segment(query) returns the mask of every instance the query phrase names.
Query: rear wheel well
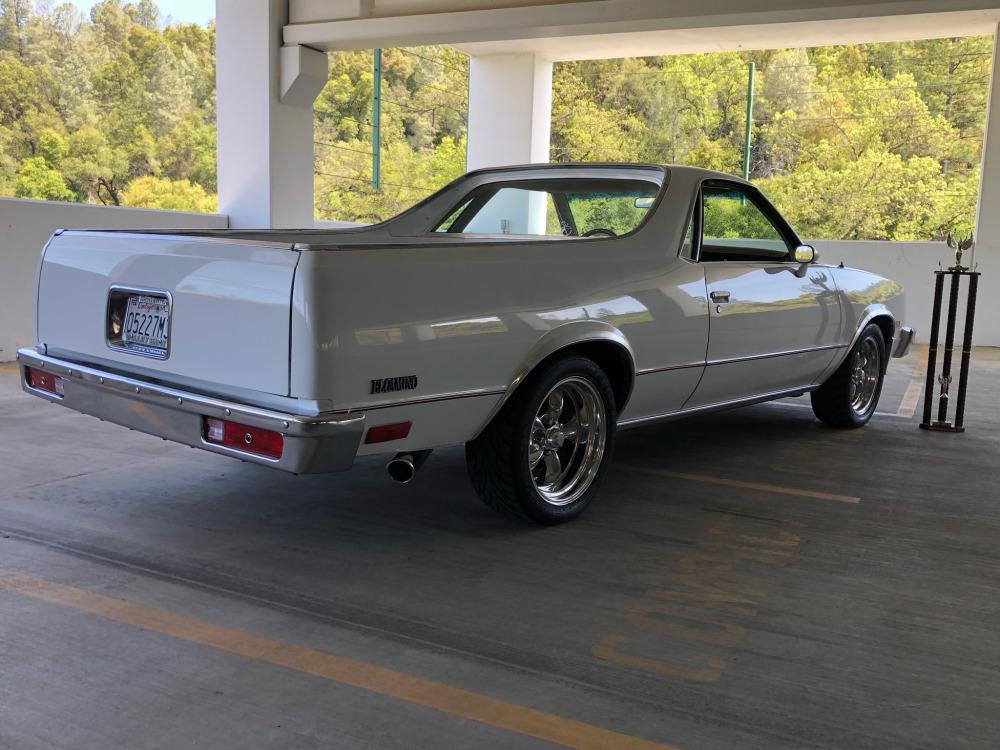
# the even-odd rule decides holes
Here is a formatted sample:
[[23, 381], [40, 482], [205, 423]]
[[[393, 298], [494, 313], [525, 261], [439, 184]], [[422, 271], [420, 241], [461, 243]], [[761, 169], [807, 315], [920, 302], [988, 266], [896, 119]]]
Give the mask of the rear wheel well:
[[631, 394], [634, 382], [634, 366], [631, 355], [622, 345], [609, 341], [596, 340], [577, 343], [558, 350], [547, 357], [535, 367], [533, 371], [553, 360], [573, 353], [590, 359], [602, 369], [610, 381], [615, 398], [617, 413], [621, 413]]
[[869, 321], [869, 324], [874, 324], [878, 325], [883, 335], [886, 348], [887, 359], [892, 349], [892, 344], [895, 333], [895, 325], [893, 319], [887, 315], [877, 315]]

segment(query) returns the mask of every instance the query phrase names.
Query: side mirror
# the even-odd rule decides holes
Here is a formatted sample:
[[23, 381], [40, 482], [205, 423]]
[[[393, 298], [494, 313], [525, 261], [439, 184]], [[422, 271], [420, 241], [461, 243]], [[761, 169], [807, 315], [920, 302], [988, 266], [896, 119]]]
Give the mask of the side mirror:
[[793, 253], [793, 257], [795, 262], [804, 264], [813, 263], [818, 260], [818, 254], [812, 246], [808, 245], [801, 245], [796, 247]]
[[634, 207], [641, 209], [648, 209], [653, 205], [654, 201], [654, 196], [645, 196], [643, 197], [637, 197], [634, 202]]

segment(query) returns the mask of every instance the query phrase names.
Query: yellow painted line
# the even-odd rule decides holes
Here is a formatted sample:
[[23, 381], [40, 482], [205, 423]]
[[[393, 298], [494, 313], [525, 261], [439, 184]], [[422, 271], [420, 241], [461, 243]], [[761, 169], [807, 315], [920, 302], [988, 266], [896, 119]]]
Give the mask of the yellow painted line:
[[65, 606], [110, 620], [347, 685], [490, 726], [579, 750], [678, 750], [671, 746], [634, 737], [469, 691], [364, 662], [175, 614], [165, 610], [110, 597], [23, 573], [0, 570], [0, 586], [43, 601]]
[[919, 352], [918, 357], [917, 364], [915, 368], [915, 375], [926, 375], [929, 356], [929, 345], [922, 345]]
[[704, 483], [749, 489], [772, 493], [857, 504], [861, 501], [859, 497], [842, 495], [797, 488], [731, 479], [714, 476], [672, 471], [663, 469], [630, 465], [626, 465], [621, 468], [626, 468], [630, 471], [664, 477]]
[[908, 419], [913, 417], [918, 406], [924, 385], [927, 371], [929, 352], [929, 346], [925, 345], [920, 347], [912, 378], [904, 394], [895, 416], [902, 417]]
[[896, 416], [909, 419], [913, 417], [917, 408], [923, 388], [923, 382], [919, 379], [913, 379], [909, 384], [903, 396], [899, 407], [896, 413]]

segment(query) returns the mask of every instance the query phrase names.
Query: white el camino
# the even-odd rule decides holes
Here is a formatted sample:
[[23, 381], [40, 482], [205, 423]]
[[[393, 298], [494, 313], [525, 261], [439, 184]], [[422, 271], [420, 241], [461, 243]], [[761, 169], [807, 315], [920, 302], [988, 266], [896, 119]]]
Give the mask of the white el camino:
[[348, 470], [356, 457], [390, 452], [389, 474], [400, 482], [411, 479], [433, 447], [465, 444], [470, 481], [486, 504], [505, 514], [553, 524], [575, 518], [591, 502], [611, 459], [616, 430], [809, 392], [818, 419], [844, 429], [865, 425], [876, 409], [888, 358], [905, 354], [913, 334], [903, 323], [900, 285], [862, 270], [824, 265], [755, 187], [728, 175], [688, 167], [641, 165], [535, 165], [475, 171], [460, 178], [398, 216], [374, 226], [332, 230], [58, 231], [43, 250], [37, 285], [37, 346], [17, 352], [25, 391], [108, 421], [188, 445], [295, 473]]

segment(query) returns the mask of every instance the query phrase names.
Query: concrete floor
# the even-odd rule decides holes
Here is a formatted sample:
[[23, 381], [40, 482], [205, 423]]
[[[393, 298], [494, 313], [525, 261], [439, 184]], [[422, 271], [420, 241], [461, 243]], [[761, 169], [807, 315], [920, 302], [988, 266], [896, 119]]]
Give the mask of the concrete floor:
[[348, 474], [295, 478], [128, 432], [20, 394], [14, 369], [0, 371], [0, 749], [26, 748], [673, 748], [684, 750], [839, 748], [997, 748], [1000, 738], [1000, 351], [976, 350], [966, 434], [932, 434], [916, 429], [920, 352], [893, 364], [878, 416], [865, 430], [845, 432], [821, 427], [800, 399], [623, 433], [604, 494], [577, 523], [550, 529], [510, 525], [479, 504], [467, 482], [461, 450], [437, 451], [412, 485], [390, 484], [379, 460], [363, 460]]

